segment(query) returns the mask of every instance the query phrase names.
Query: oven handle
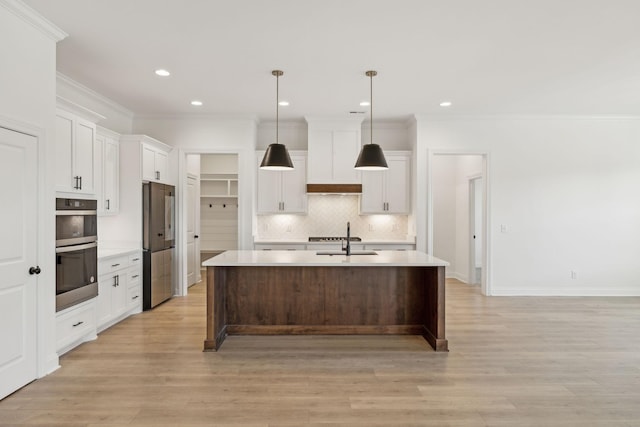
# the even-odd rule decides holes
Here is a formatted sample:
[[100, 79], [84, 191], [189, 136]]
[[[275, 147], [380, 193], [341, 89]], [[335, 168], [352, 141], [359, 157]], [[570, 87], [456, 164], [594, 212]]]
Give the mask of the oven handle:
[[76, 251], [93, 248], [93, 247], [97, 247], [97, 242], [92, 242], [92, 243], [80, 245], [76, 245], [57, 248], [56, 249], [56, 253], [62, 253]]
[[97, 211], [95, 210], [57, 210], [56, 212], [56, 216], [82, 216], [97, 215]]

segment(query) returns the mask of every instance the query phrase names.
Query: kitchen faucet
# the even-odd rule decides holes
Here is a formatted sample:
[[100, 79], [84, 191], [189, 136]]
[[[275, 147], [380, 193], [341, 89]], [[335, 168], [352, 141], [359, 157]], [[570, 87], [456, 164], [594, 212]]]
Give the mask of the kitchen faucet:
[[346, 256], [350, 256], [351, 255], [350, 236], [350, 222], [347, 222], [347, 228], [346, 243], [346, 247], [342, 247], [342, 251], [346, 251]]

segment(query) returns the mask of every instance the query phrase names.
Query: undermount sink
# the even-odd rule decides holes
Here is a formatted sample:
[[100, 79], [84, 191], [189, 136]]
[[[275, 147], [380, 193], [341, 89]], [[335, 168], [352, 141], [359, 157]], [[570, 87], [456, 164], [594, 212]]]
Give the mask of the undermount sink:
[[[334, 256], [332, 255], [341, 256], [346, 256], [346, 252], [344, 251], [318, 251], [317, 250], [316, 255], [325, 255]], [[373, 251], [361, 250], [352, 250], [350, 255], [377, 255], [377, 252]]]

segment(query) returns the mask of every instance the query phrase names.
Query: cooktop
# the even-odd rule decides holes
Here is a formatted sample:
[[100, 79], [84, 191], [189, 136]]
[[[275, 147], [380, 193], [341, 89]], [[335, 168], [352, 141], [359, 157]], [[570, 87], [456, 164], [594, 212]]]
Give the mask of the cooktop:
[[[346, 236], [342, 237], [336, 237], [330, 236], [332, 237], [309, 237], [308, 240], [310, 242], [339, 242], [345, 240], [346, 240]], [[350, 241], [353, 242], [359, 242], [363, 240], [359, 237], [350, 237]]]

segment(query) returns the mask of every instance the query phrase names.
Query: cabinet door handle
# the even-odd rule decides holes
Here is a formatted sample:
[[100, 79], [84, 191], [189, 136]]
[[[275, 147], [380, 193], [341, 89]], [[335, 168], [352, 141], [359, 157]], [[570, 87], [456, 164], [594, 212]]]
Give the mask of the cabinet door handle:
[[80, 321], [72, 325], [72, 327], [76, 327], [84, 323], [84, 321]]
[[155, 173], [156, 175], [156, 179], [159, 180], [160, 178], [160, 171], [156, 171]]
[[76, 189], [80, 189], [79, 182], [80, 177], [79, 176], [75, 176], [74, 179], [75, 180], [75, 184], [73, 188]]
[[114, 268], [120, 265], [119, 263], [115, 263], [117, 264], [112, 264], [112, 268]]
[[80, 189], [82, 189], [82, 176], [78, 177], [80, 178]]
[[140, 260], [138, 259], [140, 258], [135, 258], [131, 260], [135, 262]]
[[132, 279], [134, 279], [138, 277], [140, 276], [137, 274], [135, 275], [134, 276], [133, 274]]
[[34, 266], [30, 267], [28, 272], [29, 272], [30, 275], [37, 275], [41, 273], [41, 269], [39, 266], [33, 267]]
[[108, 198], [106, 201], [106, 210], [110, 210], [110, 201]]
[[135, 295], [137, 296], [132, 297], [132, 300], [134, 300], [140, 297], [138, 296], [140, 295]]

